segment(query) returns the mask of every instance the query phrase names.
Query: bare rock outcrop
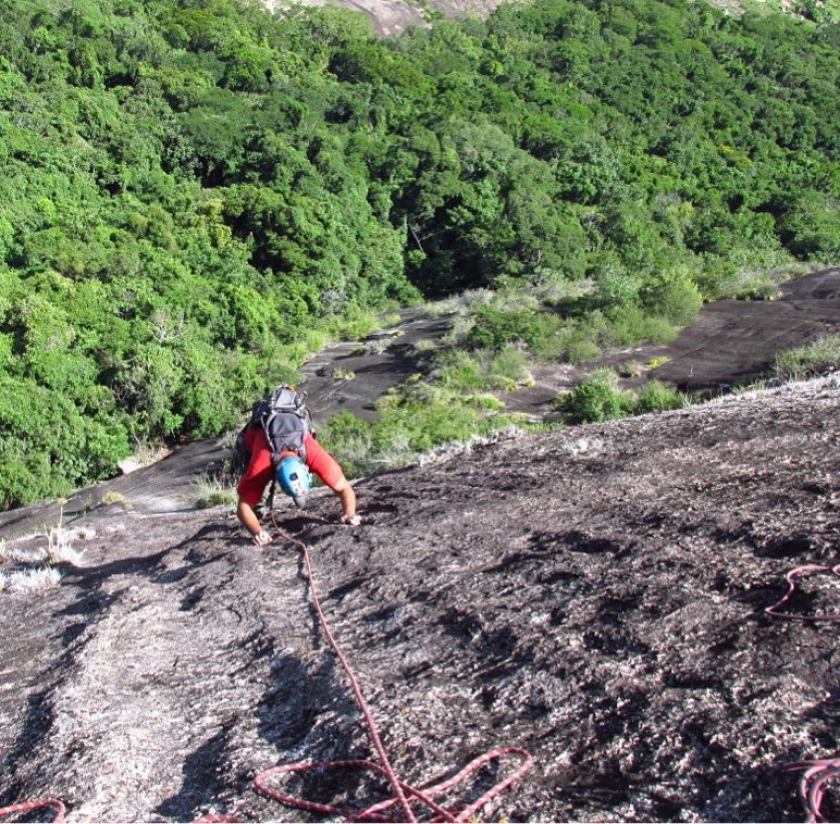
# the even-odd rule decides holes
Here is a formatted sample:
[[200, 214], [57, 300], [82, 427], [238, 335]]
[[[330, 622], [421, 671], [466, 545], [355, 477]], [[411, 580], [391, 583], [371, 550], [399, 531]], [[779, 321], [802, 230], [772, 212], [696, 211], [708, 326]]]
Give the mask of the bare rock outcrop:
[[[337, 513], [332, 496], [317, 496], [312, 514], [278, 511], [278, 522], [312, 547], [316, 579], [335, 633], [356, 668], [398, 770], [407, 781], [419, 782], [496, 746], [524, 746], [536, 756], [536, 769], [483, 814], [517, 820], [797, 820], [796, 776], [782, 769], [791, 760], [838, 753], [838, 645], [824, 624], [773, 619], [763, 611], [786, 592], [784, 574], [796, 565], [836, 563], [840, 544], [840, 381], [832, 378], [666, 414], [463, 448], [411, 468], [363, 479], [357, 485], [365, 525], [354, 529], [320, 521]], [[350, 692], [312, 612], [298, 551], [278, 541], [262, 551], [247, 543], [227, 510], [161, 512], [113, 505], [77, 518], [74, 546], [85, 553], [78, 565], [60, 564], [61, 583], [44, 591], [0, 592], [3, 656], [0, 671], [0, 805], [46, 795], [64, 800], [74, 821], [184, 821], [209, 812], [232, 812], [252, 820], [300, 820], [300, 811], [288, 810], [254, 792], [252, 776], [277, 762], [370, 756], [370, 747]], [[306, 795], [352, 803], [374, 791], [369, 778], [350, 774], [299, 780]], [[805, 578], [789, 609], [809, 613], [840, 612], [840, 593], [828, 577]], [[6, 572], [44, 538], [8, 537]], [[158, 473], [171, 473], [177, 455], [158, 464]], [[840, 808], [828, 798], [825, 811], [836, 818]]]

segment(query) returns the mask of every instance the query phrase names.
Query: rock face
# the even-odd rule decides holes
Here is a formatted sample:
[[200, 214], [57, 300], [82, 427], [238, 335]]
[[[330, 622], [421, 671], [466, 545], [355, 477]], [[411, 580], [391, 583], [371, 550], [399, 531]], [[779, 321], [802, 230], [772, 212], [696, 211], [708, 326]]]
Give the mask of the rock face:
[[[336, 0], [336, 5], [366, 14], [370, 19], [375, 32], [381, 36], [396, 34], [412, 26], [427, 26], [432, 18], [432, 12], [448, 18], [470, 16], [485, 18], [504, 0]], [[298, 2], [303, 5], [320, 7], [326, 5], [326, 0], [262, 0], [264, 6], [270, 11], [274, 12]]]
[[[475, 446], [406, 469], [363, 479], [356, 484], [365, 524], [355, 529], [336, 525], [337, 501], [318, 493], [311, 512], [277, 511], [279, 525], [312, 547], [315, 579], [334, 632], [356, 670], [401, 778], [416, 785], [495, 746], [523, 746], [536, 757], [535, 770], [484, 810], [482, 817], [515, 820], [795, 820], [802, 817], [788, 761], [837, 755], [840, 660], [830, 625], [772, 618], [763, 611], [786, 593], [785, 572], [797, 565], [837, 563], [840, 540], [840, 380], [833, 378], [671, 413]], [[74, 521], [73, 546], [86, 552], [78, 565], [61, 564], [62, 582], [42, 591], [0, 592], [3, 656], [0, 671], [0, 805], [46, 796], [64, 800], [74, 821], [184, 821], [214, 811], [253, 820], [300, 820], [303, 813], [280, 806], [253, 790], [252, 775], [279, 762], [371, 756], [359, 711], [310, 605], [299, 551], [280, 540], [260, 551], [247, 542], [227, 509], [163, 512], [131, 505], [129, 490], [123, 503], [98, 507]], [[379, 783], [353, 772], [291, 779], [286, 786], [319, 801], [361, 804], [382, 792]], [[808, 576], [787, 609], [810, 614], [840, 612], [840, 590], [826, 576]], [[18, 537], [6, 526], [6, 554], [19, 558], [46, 543], [44, 536]], [[173, 474], [178, 455], [142, 471]], [[465, 801], [484, 784], [481, 775], [457, 796]], [[823, 812], [836, 821], [840, 808], [829, 795]], [[26, 565], [11, 559], [0, 570]]]
[[[683, 329], [675, 340], [661, 345], [646, 344], [636, 348], [613, 351], [583, 364], [543, 364], [532, 369], [535, 386], [518, 389], [504, 397], [508, 410], [545, 415], [557, 393], [572, 390], [598, 367], [607, 366], [619, 372], [621, 388], [638, 390], [651, 379], [672, 384], [684, 392], [723, 392], [738, 384], [773, 375], [773, 363], [777, 353], [809, 345], [821, 337], [840, 334], [840, 267], [830, 267], [782, 284], [780, 299], [761, 301], [720, 300], [704, 305], [695, 323]], [[628, 377], [628, 366], [639, 373], [636, 377]]]
[[[377, 35], [386, 36], [400, 32], [411, 26], [427, 26], [432, 18], [431, 11], [448, 18], [470, 16], [486, 19], [504, 0], [334, 0], [336, 5], [366, 14], [370, 18]], [[295, 2], [311, 6], [325, 6], [328, 0], [261, 0], [263, 6], [272, 12], [279, 11]], [[739, 15], [744, 11], [738, 0], [711, 0], [710, 4], [724, 9], [727, 13]], [[782, 5], [786, 10], [790, 4], [783, 2]]]
[[840, 267], [831, 267], [782, 284], [780, 299], [771, 301], [746, 301], [723, 300], [714, 302], [704, 307], [696, 322], [683, 330], [675, 341], [660, 347], [652, 347], [644, 353], [649, 357], [665, 357], [668, 361], [655, 370], [659, 380], [673, 383], [686, 392], [735, 384], [767, 372], [776, 353], [810, 344], [821, 337], [840, 334]]

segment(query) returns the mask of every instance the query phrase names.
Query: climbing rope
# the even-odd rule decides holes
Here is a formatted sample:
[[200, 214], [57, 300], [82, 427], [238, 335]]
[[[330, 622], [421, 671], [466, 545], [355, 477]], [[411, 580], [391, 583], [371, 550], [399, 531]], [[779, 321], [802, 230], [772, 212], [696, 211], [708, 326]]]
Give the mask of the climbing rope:
[[817, 574], [830, 574], [840, 578], [840, 564], [834, 566], [814, 565], [804, 565], [796, 568], [787, 573], [786, 577], [789, 587], [784, 597], [771, 606], [765, 609], [766, 613], [775, 617], [800, 621], [840, 621], [840, 613], [821, 615], [811, 615], [800, 613], [783, 613], [778, 611], [785, 603], [789, 601], [796, 589], [795, 580], [798, 576]]
[[806, 769], [800, 783], [799, 794], [806, 813], [806, 821], [810, 824], [826, 820], [820, 811], [824, 794], [823, 785], [828, 781], [840, 775], [840, 757], [830, 759], [814, 760], [798, 762], [787, 765], [787, 769], [792, 770]]
[[[823, 786], [828, 781], [840, 774], [840, 758], [825, 759], [796, 762], [784, 766], [789, 770], [806, 770], [800, 782], [799, 794], [806, 814], [806, 821], [810, 823], [825, 821], [821, 813], [821, 807], [824, 796]], [[779, 601], [764, 610], [773, 617], [797, 621], [816, 621], [831, 622], [840, 620], [839, 613], [821, 615], [817, 614], [791, 613], [779, 612], [780, 608], [791, 599], [796, 589], [795, 578], [807, 575], [827, 574], [840, 577], [840, 564], [834, 566], [818, 565], [804, 565], [793, 569], [787, 573], [788, 591]]]
[[[463, 769], [450, 779], [441, 782], [442, 775], [432, 779], [422, 791], [407, 784], [399, 782], [405, 793], [416, 797], [438, 812], [438, 821], [463, 822], [468, 820], [482, 807], [529, 771], [534, 761], [527, 751], [519, 748], [501, 748], [487, 752], [467, 764]], [[381, 814], [398, 803], [397, 798], [392, 798], [374, 805], [362, 811], [351, 811], [345, 808], [308, 801], [283, 793], [267, 785], [265, 779], [274, 774], [298, 772], [313, 769], [328, 770], [344, 768], [365, 768], [387, 776], [386, 770], [380, 765], [368, 760], [350, 760], [329, 762], [303, 762], [271, 768], [259, 774], [254, 781], [260, 791], [281, 803], [308, 811], [341, 816], [349, 820], [391, 822], [395, 819]], [[515, 755], [523, 758], [520, 766], [471, 804], [461, 809], [456, 815], [438, 806], [432, 800], [458, 784], [482, 766], [507, 755]], [[406, 820], [416, 821], [415, 817]]]
[[[280, 537], [299, 548], [302, 554], [310, 587], [311, 598], [329, 643], [344, 669], [366, 721], [370, 737], [381, 763], [359, 760], [325, 762], [302, 762], [274, 767], [259, 773], [254, 782], [260, 791], [281, 803], [301, 809], [329, 814], [336, 814], [356, 820], [377, 821], [393, 821], [381, 813], [398, 805], [402, 813], [402, 820], [414, 823], [417, 819], [410, 804], [419, 800], [437, 815], [435, 821], [462, 822], [470, 818], [476, 811], [527, 773], [533, 765], [533, 759], [527, 751], [519, 748], [502, 748], [490, 751], [476, 758], [451, 778], [443, 781], [440, 775], [421, 790], [397, 779], [383, 745], [376, 723], [364, 697], [357, 678], [346, 657], [333, 636], [320, 603], [314, 581], [309, 546], [280, 529], [272, 510], [272, 523]], [[266, 779], [273, 775], [298, 772], [314, 769], [329, 770], [342, 768], [365, 768], [386, 776], [394, 794], [393, 798], [375, 804], [361, 812], [353, 812], [337, 807], [296, 798], [268, 786]], [[508, 755], [515, 755], [522, 759], [522, 763], [504, 779], [492, 787], [473, 803], [455, 812], [450, 812], [433, 800], [460, 782], [483, 765]]]
[[60, 801], [53, 799], [46, 799], [48, 800], [32, 801], [18, 804], [6, 807], [0, 808], [0, 817], [2, 817], [16, 813], [25, 812], [43, 808], [52, 808], [55, 812], [55, 817], [53, 820], [56, 824], [64, 820], [66, 809], [64, 804]]

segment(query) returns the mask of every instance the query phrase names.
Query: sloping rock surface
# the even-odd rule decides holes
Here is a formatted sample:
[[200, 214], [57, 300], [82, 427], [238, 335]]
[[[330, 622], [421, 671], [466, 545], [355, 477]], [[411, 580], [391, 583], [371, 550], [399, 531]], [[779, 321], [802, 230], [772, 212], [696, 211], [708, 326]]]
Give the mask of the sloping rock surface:
[[[785, 573], [796, 565], [837, 563], [840, 546], [840, 380], [832, 378], [676, 412], [472, 447], [357, 483], [363, 526], [339, 527], [333, 496], [318, 495], [310, 514], [278, 510], [278, 523], [312, 547], [315, 578], [334, 632], [354, 665], [401, 777], [413, 784], [460, 765], [493, 746], [524, 746], [537, 758], [534, 771], [481, 814], [487, 820], [798, 820], [797, 776], [782, 769], [789, 760], [837, 755], [840, 656], [829, 624], [774, 619], [763, 612], [786, 592]], [[309, 815], [280, 806], [253, 790], [253, 775], [278, 762], [370, 756], [367, 735], [346, 683], [312, 611], [298, 550], [279, 540], [261, 551], [251, 546], [227, 510], [158, 512], [100, 506], [73, 522], [81, 565], [63, 564], [61, 585], [41, 592], [0, 592], [3, 657], [0, 661], [0, 805], [49, 795], [67, 802], [71, 821], [187, 821], [212, 811], [252, 820], [296, 821]], [[291, 780], [291, 789], [320, 800], [359, 805], [382, 790], [370, 778], [344, 773]], [[840, 612], [840, 591], [827, 576], [806, 577], [789, 608], [804, 613]], [[6, 549], [32, 550], [46, 541], [38, 536], [8, 539]], [[840, 807], [829, 797], [823, 811], [836, 821]]]
[[425, 317], [420, 309], [410, 309], [401, 311], [399, 324], [371, 335], [362, 342], [350, 341], [334, 345], [310, 359], [302, 368], [303, 386], [312, 402], [310, 406], [316, 426], [323, 424], [339, 413], [345, 410], [364, 420], [371, 421], [377, 419], [376, 402], [390, 390], [422, 370], [418, 357], [422, 343], [436, 343], [448, 330], [452, 321], [451, 316]]
[[[375, 32], [381, 36], [396, 34], [410, 27], [428, 25], [432, 18], [431, 12], [450, 18], [469, 16], [485, 18], [497, 7], [501, 4], [502, 0], [335, 0], [335, 4], [349, 10], [361, 12], [368, 16]], [[328, 4], [326, 0], [262, 0], [264, 6], [271, 12], [280, 11], [298, 1], [303, 5], [320, 7]]]
[[684, 329], [673, 343], [649, 351], [649, 357], [667, 356], [668, 361], [656, 370], [656, 378], [676, 384], [686, 392], [723, 385], [731, 385], [767, 371], [778, 352], [803, 346], [823, 336], [839, 334], [840, 328], [840, 268], [834, 267], [783, 283], [779, 300], [750, 302], [727, 300], [716, 301], [705, 307], [694, 324]]
[[732, 386], [772, 375], [774, 359], [779, 352], [809, 345], [821, 337], [840, 334], [840, 267], [831, 267], [785, 282], [780, 288], [780, 298], [770, 301], [718, 300], [703, 306], [695, 323], [683, 328], [675, 340], [661, 345], [648, 344], [635, 348], [611, 351], [596, 360], [580, 364], [549, 364], [533, 368], [534, 387], [520, 388], [504, 396], [508, 410], [544, 415], [559, 392], [570, 391], [599, 367], [608, 366], [623, 374], [631, 363], [639, 376], [620, 378], [623, 388], [638, 389], [652, 378], [671, 384], [685, 392], [727, 392]]

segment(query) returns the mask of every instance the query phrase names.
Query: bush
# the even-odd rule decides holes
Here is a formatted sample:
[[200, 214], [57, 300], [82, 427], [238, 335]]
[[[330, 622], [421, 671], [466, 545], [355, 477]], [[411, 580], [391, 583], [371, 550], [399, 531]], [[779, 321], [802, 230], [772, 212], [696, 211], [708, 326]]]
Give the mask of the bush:
[[569, 363], [577, 364], [597, 358], [601, 353], [601, 351], [597, 344], [582, 331], [572, 335], [567, 339], [566, 346], [566, 358]]
[[374, 422], [361, 421], [346, 410], [334, 418], [320, 432], [320, 441], [342, 464], [348, 477], [356, 477], [378, 470], [404, 465], [423, 453], [447, 444], [464, 441], [475, 435], [488, 435], [495, 430], [510, 425], [513, 421], [513, 417], [502, 415], [488, 416], [485, 404], [471, 405], [433, 396], [426, 400], [406, 399], [393, 405], [383, 405], [380, 410], [380, 419]]
[[529, 347], [540, 362], [562, 361], [575, 364], [597, 358], [602, 353], [598, 342], [603, 335], [602, 317], [599, 312], [593, 317], [583, 322], [577, 321], [564, 328], [551, 331], [535, 345]]
[[597, 294], [602, 304], [607, 307], [631, 305], [637, 298], [641, 284], [640, 278], [632, 276], [614, 253], [604, 255], [594, 268], [593, 274], [597, 284]]
[[449, 330], [441, 337], [441, 343], [445, 346], [449, 346], [453, 347], [462, 345], [469, 336], [474, 326], [474, 321], [472, 317], [467, 317], [459, 315], [455, 317]]
[[649, 342], [657, 344], [672, 340], [676, 335], [676, 327], [665, 318], [648, 314], [638, 306], [627, 306], [612, 312], [608, 315], [609, 328], [606, 334], [610, 345], [618, 347], [633, 347], [645, 342]]
[[702, 297], [699, 290], [695, 284], [686, 278], [676, 276], [672, 277], [662, 277], [646, 286], [642, 293], [642, 305], [653, 314], [663, 317], [672, 324], [678, 327], [682, 327], [693, 323], [702, 305]]
[[466, 338], [466, 345], [472, 349], [485, 349], [497, 351], [511, 344], [521, 342], [528, 344], [539, 340], [540, 325], [535, 315], [530, 312], [504, 311], [488, 306], [483, 306], [475, 314], [474, 325]]
[[840, 335], [822, 337], [809, 345], [777, 354], [773, 368], [776, 375], [786, 379], [799, 379], [823, 372], [840, 368]]
[[0, 509], [31, 503], [40, 499], [66, 494], [74, 488], [116, 471], [118, 461], [130, 453], [126, 428], [116, 419], [103, 416], [97, 420], [86, 414], [61, 393], [49, 391], [29, 381], [21, 381], [0, 377], [0, 480]]
[[727, 280], [723, 281], [718, 288], [717, 297], [739, 300], [777, 300], [781, 293], [780, 287], [764, 273], [750, 271], [741, 272]]
[[370, 423], [360, 419], [348, 411], [343, 410], [318, 432], [319, 440], [342, 464], [346, 474], [351, 477], [365, 474], [369, 470], [370, 457], [373, 453], [373, 429]]
[[382, 328], [382, 321], [374, 312], [361, 308], [354, 304], [346, 310], [345, 314], [331, 318], [327, 328], [332, 337], [345, 341], [353, 341], [363, 339]]
[[203, 509], [224, 505], [233, 507], [237, 504], [238, 498], [235, 486], [225, 482], [221, 479], [205, 475], [198, 478], [194, 485], [194, 501], [196, 508]]
[[636, 414], [654, 413], [682, 408], [687, 405], [687, 398], [677, 390], [669, 387], [658, 381], [651, 381], [643, 387], [639, 394], [635, 410]]
[[492, 388], [488, 383], [488, 376], [477, 356], [460, 350], [453, 350], [442, 356], [439, 361], [441, 368], [438, 378], [440, 385], [447, 388], [458, 390], [480, 390]]
[[515, 386], [528, 379], [529, 373], [527, 368], [528, 358], [525, 352], [514, 346], [507, 346], [498, 353], [489, 364], [489, 373], [492, 379], [509, 382]]
[[479, 409], [495, 412], [499, 412], [505, 409], [505, 403], [491, 394], [478, 394], [465, 397], [462, 401], [467, 405]]
[[635, 410], [635, 402], [632, 395], [615, 387], [615, 375], [609, 376], [600, 370], [573, 390], [561, 403], [561, 409], [567, 414], [570, 423], [579, 424], [598, 422], [626, 417], [633, 414]]
[[527, 368], [528, 358], [522, 350], [514, 346], [508, 346], [497, 352], [483, 350], [470, 353], [458, 350], [450, 351], [441, 357], [439, 362], [442, 368], [438, 377], [439, 384], [444, 388], [465, 391], [500, 390], [510, 391], [529, 379], [530, 375]]

